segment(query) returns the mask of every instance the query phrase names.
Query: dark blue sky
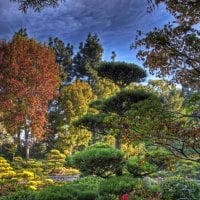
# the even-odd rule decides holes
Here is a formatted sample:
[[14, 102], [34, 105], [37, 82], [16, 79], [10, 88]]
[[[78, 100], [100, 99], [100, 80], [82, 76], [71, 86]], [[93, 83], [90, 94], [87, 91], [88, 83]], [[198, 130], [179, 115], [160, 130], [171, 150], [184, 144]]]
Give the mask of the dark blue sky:
[[24, 14], [17, 9], [17, 4], [8, 2], [10, 0], [0, 0], [0, 39], [8, 39], [12, 37], [13, 33], [22, 27], [27, 28], [28, 35], [40, 41], [47, 42], [49, 37], [58, 37], [67, 43], [69, 42], [77, 48], [80, 41], [85, 41], [88, 32], [95, 33], [99, 35], [101, 43], [104, 49], [104, 54], [103, 59], [110, 60], [111, 52], [114, 50], [117, 54], [117, 60], [139, 63], [135, 56], [136, 52], [134, 50], [130, 50], [130, 44], [134, 41], [136, 30], [140, 29], [146, 33], [156, 26], [161, 26], [170, 20], [170, 16], [165, 10], [164, 6], [159, 6], [155, 11], [150, 14], [146, 12], [147, 0], [65, 0], [67, 1], [56, 8], [45, 8], [41, 13], [35, 13], [30, 10], [25, 14]]

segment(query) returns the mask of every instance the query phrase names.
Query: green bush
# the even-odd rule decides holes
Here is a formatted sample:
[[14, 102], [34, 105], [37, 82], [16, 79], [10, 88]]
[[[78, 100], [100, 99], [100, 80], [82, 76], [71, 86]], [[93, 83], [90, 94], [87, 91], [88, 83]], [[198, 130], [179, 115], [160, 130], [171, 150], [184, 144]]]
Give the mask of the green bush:
[[69, 200], [67, 199], [74, 200], [93, 200], [97, 198], [98, 196], [98, 188], [94, 185], [90, 184], [78, 183], [74, 183], [70, 184], [61, 186], [52, 186], [44, 189], [40, 191], [36, 197], [36, 200]]
[[74, 183], [81, 184], [88, 184], [89, 186], [89, 184], [97, 188], [99, 187], [100, 182], [104, 180], [103, 178], [95, 176], [87, 176], [85, 177], [79, 178], [78, 180], [74, 181]]
[[10, 195], [0, 198], [0, 200], [36, 200], [35, 195], [36, 197], [36, 192], [30, 191], [18, 191], [20, 192], [11, 193]]
[[200, 188], [198, 184], [196, 182], [179, 177], [170, 177], [162, 182], [161, 187], [161, 192], [162, 200], [177, 200], [181, 199], [194, 200], [199, 200], [200, 198]]
[[100, 199], [109, 200], [114, 198], [114, 197], [118, 198], [122, 195], [126, 193], [128, 193], [132, 191], [135, 184], [135, 182], [133, 178], [128, 176], [118, 176], [116, 177], [112, 177], [104, 180], [100, 182], [99, 191]]
[[81, 152], [75, 153], [72, 157], [72, 162], [76, 168], [78, 168], [83, 175], [95, 175], [103, 177], [106, 177], [111, 175], [115, 173], [115, 174], [122, 170], [124, 163], [124, 153], [121, 151], [113, 148], [107, 145], [101, 144], [97, 144], [89, 147], [83, 151]]
[[137, 157], [138, 156], [133, 156], [128, 159], [126, 165], [127, 163], [127, 169], [133, 176], [137, 177], [141, 177], [152, 173], [156, 171], [156, 166], [152, 164], [151, 164], [143, 158]]

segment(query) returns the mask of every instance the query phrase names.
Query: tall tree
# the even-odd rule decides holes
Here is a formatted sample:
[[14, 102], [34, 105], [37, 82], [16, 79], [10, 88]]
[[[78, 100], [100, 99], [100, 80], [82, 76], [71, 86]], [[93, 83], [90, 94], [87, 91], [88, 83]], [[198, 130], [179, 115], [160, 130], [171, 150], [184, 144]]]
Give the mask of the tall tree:
[[50, 6], [54, 7], [58, 6], [59, 1], [61, 2], [66, 0], [10, 0], [10, 1], [19, 3], [19, 10], [23, 11], [24, 12], [28, 12], [26, 11], [30, 8], [37, 12], [41, 11], [44, 7], [48, 7]]
[[54, 50], [56, 57], [56, 61], [59, 65], [61, 69], [61, 73], [60, 76], [62, 81], [62, 85], [66, 85], [67, 83], [72, 81], [74, 77], [73, 76], [72, 62], [73, 58], [72, 59], [73, 53], [73, 47], [69, 42], [66, 46], [65, 43], [63, 41], [56, 37], [57, 38], [51, 38], [50, 36], [49, 41], [49, 46]]
[[74, 59], [74, 63], [76, 70], [76, 76], [79, 78], [87, 78], [89, 84], [94, 85], [97, 79], [97, 74], [96, 70], [98, 67], [101, 61], [103, 52], [103, 49], [100, 43], [99, 44], [100, 40], [98, 37], [98, 35], [93, 35], [90, 33], [89, 33], [85, 42], [86, 43], [81, 42], [79, 48], [77, 55], [75, 55]]
[[30, 144], [33, 138], [41, 138], [44, 132], [44, 128], [46, 124], [46, 113], [49, 100], [56, 96], [56, 89], [59, 83], [59, 70], [58, 66], [55, 62], [55, 57], [53, 52], [46, 46], [36, 42], [35, 40], [20, 36], [14, 36], [12, 40], [8, 42], [0, 42], [0, 47], [0, 110], [4, 113], [1, 119], [9, 132], [16, 133], [22, 130], [24, 131], [25, 135], [26, 158], [29, 159], [29, 154]]
[[116, 141], [116, 148], [121, 148], [121, 144], [123, 135], [127, 128], [127, 124], [124, 120], [124, 113], [129, 109], [130, 109], [132, 104], [136, 102], [141, 101], [147, 98], [151, 95], [142, 91], [137, 91], [121, 90], [133, 82], [138, 82], [142, 80], [146, 77], [146, 73], [143, 69], [136, 65], [122, 62], [111, 62], [109, 63], [102, 63], [97, 70], [99, 77], [106, 78], [112, 81], [117, 85], [118, 85], [121, 91], [115, 95], [107, 99], [103, 100], [98, 100], [91, 105], [96, 108], [101, 112], [99, 114], [91, 115], [87, 115], [79, 120], [75, 125], [81, 125], [88, 128], [93, 134], [93, 136], [95, 132], [102, 134], [106, 134], [105, 132], [111, 131], [115, 137]]
[[200, 22], [200, 1], [196, 0], [192, 1], [188, 0], [156, 0], [151, 2], [158, 4], [163, 3], [166, 5], [166, 9], [172, 14], [175, 19], [175, 22], [166, 24], [163, 28], [154, 28], [154, 30], [146, 34], [144, 34], [139, 30], [135, 41], [132, 47], [137, 48], [142, 48], [138, 52], [137, 56], [144, 62], [144, 66], [150, 69], [151, 72], [157, 74], [162, 77], [168, 75], [174, 81], [188, 87], [199, 88], [200, 86], [200, 61], [199, 56], [200, 36], [200, 32], [196, 25]]

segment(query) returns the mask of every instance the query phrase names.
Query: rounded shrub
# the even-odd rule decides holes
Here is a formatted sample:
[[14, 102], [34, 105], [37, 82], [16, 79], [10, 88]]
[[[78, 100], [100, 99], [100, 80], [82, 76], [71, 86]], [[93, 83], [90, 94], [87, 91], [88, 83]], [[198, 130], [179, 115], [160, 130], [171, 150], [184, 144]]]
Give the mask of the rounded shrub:
[[188, 180], [184, 178], [178, 177], [170, 177], [162, 182], [161, 187], [161, 194], [162, 200], [177, 200], [181, 199], [194, 200], [199, 200], [200, 198], [200, 186], [195, 182], [191, 180]]
[[76, 168], [78, 168], [83, 175], [95, 175], [103, 177], [106, 177], [110, 175], [115, 174], [122, 170], [122, 169], [124, 165], [124, 153], [121, 151], [104, 144], [97, 144], [89, 147], [83, 151], [81, 152], [75, 153], [72, 157], [72, 162]]

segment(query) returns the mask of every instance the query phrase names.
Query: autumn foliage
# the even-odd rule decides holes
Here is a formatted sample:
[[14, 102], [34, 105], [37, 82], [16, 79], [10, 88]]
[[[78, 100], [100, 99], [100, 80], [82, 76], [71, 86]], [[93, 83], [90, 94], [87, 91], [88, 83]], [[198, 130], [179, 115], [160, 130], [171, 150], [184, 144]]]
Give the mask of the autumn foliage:
[[55, 62], [55, 58], [53, 52], [46, 46], [36, 42], [35, 40], [20, 36], [14, 36], [12, 40], [8, 42], [0, 42], [0, 109], [3, 113], [3, 117], [1, 119], [9, 131], [14, 133], [15, 131], [25, 130], [37, 138], [41, 137], [44, 131], [44, 127], [46, 123], [46, 112], [49, 100], [53, 98], [56, 94], [56, 89], [59, 83], [59, 70], [58, 66]]

